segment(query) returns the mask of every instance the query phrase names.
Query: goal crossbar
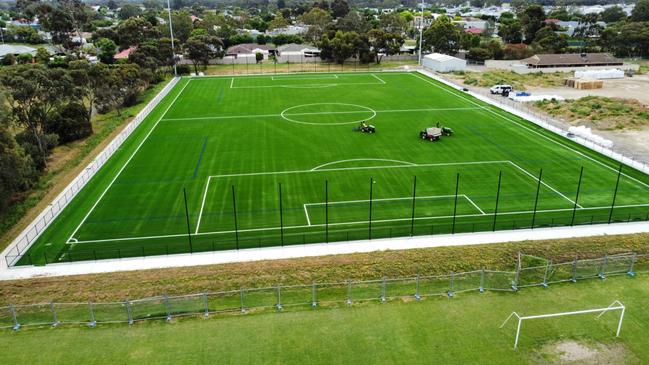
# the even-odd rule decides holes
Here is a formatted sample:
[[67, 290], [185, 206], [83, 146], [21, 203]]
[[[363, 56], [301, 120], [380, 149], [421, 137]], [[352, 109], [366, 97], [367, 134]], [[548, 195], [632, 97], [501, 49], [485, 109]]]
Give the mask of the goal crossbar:
[[612, 304], [607, 307], [566, 312], [553, 313], [537, 315], [523, 316], [520, 315], [516, 312], [512, 312], [501, 325], [500, 328], [502, 328], [514, 317], [518, 318], [518, 322], [514, 346], [515, 350], [518, 345], [523, 320], [550, 318], [583, 314], [596, 313], [600, 314], [595, 318], [599, 319], [604, 313], [611, 311], [620, 310], [621, 312], [620, 317], [616, 331], [616, 337], [619, 337], [625, 313], [625, 307], [619, 300], [615, 300]]

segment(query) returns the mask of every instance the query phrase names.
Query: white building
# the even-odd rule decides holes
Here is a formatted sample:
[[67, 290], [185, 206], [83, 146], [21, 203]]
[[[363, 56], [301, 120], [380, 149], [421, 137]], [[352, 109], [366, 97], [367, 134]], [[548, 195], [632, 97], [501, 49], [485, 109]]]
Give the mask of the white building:
[[426, 68], [436, 72], [441, 72], [464, 71], [466, 68], [466, 60], [461, 59], [447, 55], [438, 53], [433, 53], [423, 57], [423, 66]]

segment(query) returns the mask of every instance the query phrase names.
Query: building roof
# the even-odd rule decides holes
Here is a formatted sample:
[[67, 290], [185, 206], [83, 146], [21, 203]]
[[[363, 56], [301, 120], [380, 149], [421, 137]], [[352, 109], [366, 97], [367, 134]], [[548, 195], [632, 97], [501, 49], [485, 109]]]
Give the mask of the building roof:
[[245, 43], [229, 47], [226, 51], [227, 54], [246, 54], [253, 53], [253, 51], [258, 49], [268, 51], [275, 50], [275, 48], [271, 46], [266, 45], [262, 45], [254, 43]]
[[468, 28], [463, 30], [467, 33], [476, 34], [480, 34], [484, 33], [484, 29], [474, 28]]
[[577, 66], [600, 65], [623, 64], [623, 61], [606, 53], [587, 53], [583, 54], [538, 54], [520, 61], [528, 66], [541, 67], [548, 67], [555, 66], [559, 67], [564, 66]]
[[21, 45], [4, 44], [0, 44], [0, 57], [2, 58], [8, 54], [18, 55], [24, 53], [29, 53], [33, 55], [37, 52], [35, 48]]
[[458, 60], [465, 61], [458, 58], [448, 55], [437, 53], [434, 53], [426, 55], [423, 57], [425, 58], [433, 60], [440, 62], [453, 61]]
[[321, 52], [319, 51], [321, 50], [314, 46], [304, 44], [300, 44], [290, 43], [291, 44], [287, 44], [277, 47], [278, 52]]
[[132, 46], [128, 48], [123, 50], [115, 55], [114, 58], [119, 60], [120, 59], [127, 59], [131, 53], [137, 49], [137, 46]]

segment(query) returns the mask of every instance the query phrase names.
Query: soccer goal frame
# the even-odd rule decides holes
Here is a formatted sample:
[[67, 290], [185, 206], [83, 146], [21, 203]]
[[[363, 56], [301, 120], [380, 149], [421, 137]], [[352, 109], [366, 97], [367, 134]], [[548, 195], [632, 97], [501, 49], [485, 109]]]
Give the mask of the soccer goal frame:
[[578, 311], [564, 312], [527, 316], [521, 316], [516, 312], [512, 312], [502, 324], [499, 328], [503, 328], [514, 316], [518, 319], [517, 327], [514, 345], [514, 349], [518, 348], [519, 339], [522, 328], [522, 321], [527, 320], [549, 318], [584, 314], [595, 313], [600, 313], [596, 318], [598, 319], [605, 313], [611, 311], [619, 310], [621, 311], [616, 332], [616, 337], [619, 337], [625, 313], [625, 306], [620, 301], [616, 300], [612, 304], [605, 308], [599, 308], [582, 310]]

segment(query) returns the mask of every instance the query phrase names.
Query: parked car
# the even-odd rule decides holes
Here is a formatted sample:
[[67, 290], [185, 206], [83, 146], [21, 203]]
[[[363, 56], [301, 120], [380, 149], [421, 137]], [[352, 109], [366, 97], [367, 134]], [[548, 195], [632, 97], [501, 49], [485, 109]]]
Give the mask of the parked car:
[[510, 93], [513, 89], [511, 85], [506, 85], [502, 84], [504, 85], [496, 85], [490, 88], [491, 95], [492, 94], [497, 94]]

